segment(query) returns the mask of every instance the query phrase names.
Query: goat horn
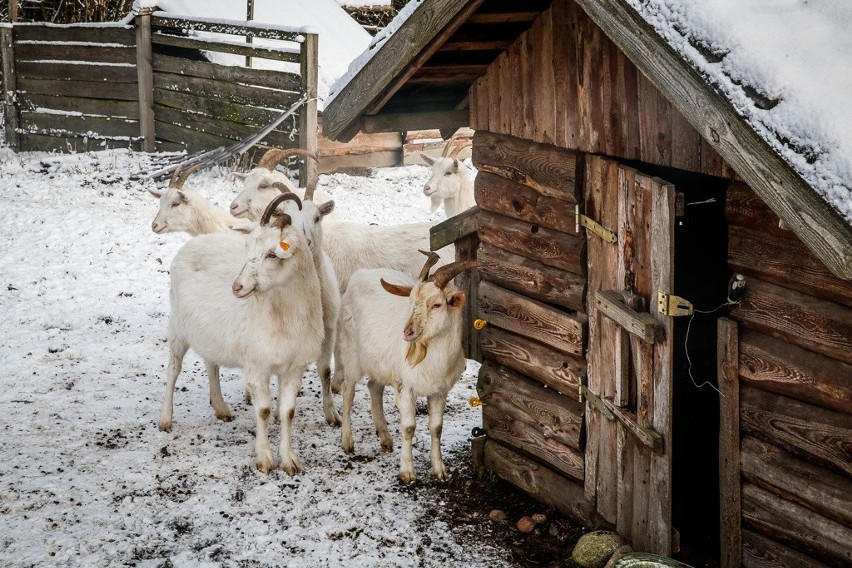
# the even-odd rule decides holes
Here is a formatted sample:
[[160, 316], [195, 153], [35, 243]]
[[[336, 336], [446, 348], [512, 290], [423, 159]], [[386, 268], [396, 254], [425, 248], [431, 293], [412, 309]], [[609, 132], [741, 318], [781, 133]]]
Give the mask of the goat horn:
[[475, 260], [465, 260], [451, 263], [445, 266], [439, 267], [429, 279], [432, 282], [439, 288], [443, 289], [455, 276], [464, 271], [479, 266], [481, 263]]
[[206, 166], [202, 163], [198, 163], [186, 171], [182, 173], [183, 164], [180, 165], [175, 171], [168, 186], [175, 189], [182, 189], [186, 181], [191, 174]]
[[427, 256], [427, 259], [421, 271], [419, 276], [419, 280], [425, 282], [429, 277], [429, 271], [440, 259], [439, 255], [432, 251], [427, 251], [419, 250], [419, 252]]
[[[291, 189], [281, 182], [274, 182], [271, 187], [278, 189], [282, 194], [289, 193], [293, 195], [298, 199], [297, 195], [292, 193]], [[301, 211], [302, 208], [302, 203], [300, 199], [297, 203]], [[310, 199], [306, 194], [305, 200]]]
[[262, 157], [258, 163], [258, 167], [264, 167], [270, 171], [274, 171], [276, 166], [287, 158], [291, 156], [297, 155], [317, 160], [317, 157], [312, 153], [300, 148], [282, 149], [273, 148], [267, 151]]
[[450, 138], [446, 143], [442, 152], [441, 157], [447, 157], [454, 139], [455, 138]]
[[288, 192], [275, 197], [269, 204], [262, 215], [260, 223], [263, 226], [267, 226], [276, 208], [283, 202], [289, 200], [295, 201], [301, 211], [301, 202], [297, 195], [290, 192]]
[[455, 159], [461, 151], [467, 148], [472, 146], [472, 142], [466, 142], [459, 145], [450, 152], [448, 156], [450, 158]]

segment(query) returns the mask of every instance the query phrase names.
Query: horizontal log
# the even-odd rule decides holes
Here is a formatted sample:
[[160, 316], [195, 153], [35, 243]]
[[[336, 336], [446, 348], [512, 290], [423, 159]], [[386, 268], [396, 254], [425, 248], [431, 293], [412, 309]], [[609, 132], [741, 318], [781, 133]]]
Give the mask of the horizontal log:
[[779, 541], [831, 565], [842, 567], [852, 565], [852, 528], [839, 524], [801, 506], [781, 498], [750, 483], [744, 483], [742, 490], [744, 523], [758, 532], [774, 540]]
[[745, 383], [760, 389], [780, 394], [829, 409], [848, 413], [852, 411], [852, 365], [803, 349], [753, 330], [743, 330], [740, 336], [739, 373]]
[[577, 202], [580, 196], [580, 189], [578, 181], [581, 177], [582, 167], [578, 154], [573, 151], [509, 136], [493, 133], [483, 130], [477, 130], [474, 136], [472, 160], [477, 167], [490, 166], [501, 168], [508, 168], [530, 178], [549, 196]]
[[252, 126], [264, 127], [281, 114], [277, 111], [248, 105], [234, 103], [226, 99], [201, 96], [191, 92], [182, 92], [163, 89], [154, 89], [154, 99], [155, 105], [174, 109], [184, 112], [191, 108], [193, 114], [209, 117]]
[[561, 199], [543, 195], [534, 189], [486, 171], [479, 171], [474, 182], [476, 203], [483, 209], [509, 217], [525, 221], [565, 233], [576, 234], [575, 211], [575, 203], [566, 199]]
[[481, 243], [478, 253], [478, 258], [482, 264], [479, 269], [483, 277], [506, 288], [544, 302], [558, 305], [578, 311], [584, 311], [586, 282], [583, 276], [548, 266], [538, 261], [503, 250], [487, 243]]
[[15, 23], [15, 43], [37, 41], [115, 43], [130, 46], [135, 46], [135, 27], [112, 24], [93, 25], [89, 24], [68, 24], [62, 25], [39, 23]]
[[300, 51], [289, 48], [281, 48], [265, 47], [254, 44], [239, 43], [235, 40], [227, 41], [222, 41], [206, 38], [189, 37], [158, 33], [153, 33], [151, 38], [152, 44], [157, 45], [207, 51], [287, 62], [298, 63], [300, 59]]
[[601, 520], [585, 497], [582, 484], [560, 474], [524, 456], [511, 448], [489, 439], [485, 445], [485, 464], [488, 469], [495, 472], [498, 476], [514, 485], [540, 502], [555, 508], [567, 515], [579, 520], [589, 527], [601, 526]]
[[480, 348], [485, 356], [494, 360], [502, 365], [534, 379], [564, 395], [579, 401], [578, 389], [582, 378], [586, 372], [586, 361], [581, 357], [564, 353], [545, 345], [495, 327], [489, 326], [479, 332]]
[[480, 317], [492, 325], [533, 339], [567, 353], [582, 356], [586, 339], [587, 321], [585, 314], [568, 314], [539, 302], [502, 288], [484, 280], [479, 283], [479, 303]]
[[89, 44], [83, 45], [70, 45], [66, 43], [24, 43], [18, 42], [15, 46], [15, 58], [17, 62], [28, 61], [67, 61], [76, 62], [136, 64], [136, 51], [135, 46], [129, 45], [110, 44], [93, 45]]
[[772, 210], [747, 184], [740, 182], [733, 182], [728, 187], [726, 197], [726, 216], [729, 226], [744, 227], [786, 238], [796, 238], [792, 231], [780, 225], [780, 219]]
[[742, 532], [742, 567], [747, 568], [828, 568], [827, 565], [799, 552], [798, 552], [754, 532], [746, 530]]
[[135, 65], [107, 65], [92, 63], [59, 63], [47, 61], [22, 61], [17, 63], [16, 71], [19, 77], [24, 77], [38, 79], [84, 81], [93, 81], [131, 83], [137, 83], [137, 71]]
[[648, 312], [634, 310], [625, 304], [621, 293], [611, 290], [595, 292], [594, 299], [596, 308], [604, 315], [612, 320], [628, 332], [648, 343], [654, 343], [662, 332], [662, 328], [658, 320]]
[[[155, 110], [157, 138], [179, 143], [184, 143], [191, 149], [212, 149], [222, 145], [228, 145], [247, 136], [256, 132], [259, 128], [251, 126], [199, 116], [166, 107], [157, 107]], [[276, 130], [266, 135], [262, 143], [275, 147], [292, 147], [293, 145], [288, 132]]]
[[820, 262], [806, 246], [791, 233], [789, 238], [750, 228], [735, 226], [729, 226], [728, 261], [733, 270], [810, 295], [852, 306], [852, 282], [837, 278]]
[[64, 136], [71, 136], [78, 135], [82, 136], [115, 138], [120, 137], [137, 137], [140, 133], [138, 120], [108, 117], [64, 114], [56, 114], [22, 111], [20, 115], [20, 125], [23, 130], [31, 133]]
[[520, 422], [533, 429], [544, 439], [566, 445], [577, 450], [582, 450], [584, 419], [584, 405], [514, 371], [489, 360], [480, 367], [477, 391], [484, 405], [494, 408], [507, 416], [509, 422]]
[[33, 79], [19, 76], [17, 85], [18, 91], [28, 94], [37, 94], [57, 96], [71, 96], [100, 99], [128, 101], [138, 101], [138, 85], [135, 83], [76, 80]]
[[804, 348], [852, 364], [852, 351], [849, 347], [852, 336], [852, 308], [844, 305], [817, 298], [752, 278], [748, 281], [746, 291], [741, 303], [732, 309], [731, 317], [742, 322], [747, 326]]
[[744, 385], [741, 389], [741, 427], [746, 432], [777, 445], [817, 463], [829, 465], [846, 474], [852, 476], [852, 415], [821, 408], [786, 397], [763, 391]]
[[35, 112], [47, 110], [77, 113], [81, 113], [85, 115], [107, 115], [111, 117], [120, 117], [138, 120], [139, 116], [139, 105], [137, 101], [115, 100], [109, 100], [68, 96], [58, 96], [18, 93], [19, 108], [23, 111], [31, 111]]
[[[130, 140], [125, 137], [119, 138], [92, 138], [80, 136], [58, 136], [23, 133], [21, 137], [21, 151], [55, 151], [67, 153], [75, 153], [118, 148], [129, 148], [137, 151], [141, 150], [141, 141], [138, 137]], [[163, 148], [158, 146], [157, 151], [173, 151], [175, 148]]]
[[742, 442], [741, 454], [742, 474], [749, 481], [785, 499], [796, 503], [845, 526], [852, 527], [852, 508], [849, 503], [852, 498], [852, 479], [832, 472], [798, 458], [778, 447], [746, 435]]
[[291, 92], [266, 89], [252, 86], [204, 79], [196, 77], [188, 77], [177, 74], [154, 72], [154, 88], [191, 93], [207, 97], [221, 97], [233, 103], [272, 108], [285, 109], [299, 98], [299, 94]]
[[155, 72], [166, 73], [193, 77], [228, 83], [234, 83], [293, 92], [301, 90], [301, 77], [296, 73], [289, 73], [275, 70], [246, 68], [237, 66], [229, 66], [203, 61], [198, 61], [158, 54], [153, 55], [153, 68]]
[[430, 111], [422, 110], [418, 111], [414, 110], [410, 112], [385, 112], [375, 115], [363, 115], [360, 119], [360, 131], [368, 133], [393, 132], [413, 130], [420, 130], [433, 127], [453, 131], [468, 125], [468, 110], [438, 110]]
[[437, 250], [456, 242], [475, 233], [477, 228], [477, 216], [479, 211], [478, 207], [474, 206], [468, 210], [447, 219], [435, 225], [430, 228], [430, 250]]
[[167, 143], [180, 144], [189, 151], [209, 150], [232, 144], [235, 140], [184, 127], [172, 123], [156, 120], [155, 123], [155, 128], [157, 139]]
[[482, 212], [478, 217], [478, 232], [481, 240], [496, 247], [540, 262], [546, 265], [562, 269], [580, 275], [585, 274], [585, 238], [558, 232], [489, 212]]

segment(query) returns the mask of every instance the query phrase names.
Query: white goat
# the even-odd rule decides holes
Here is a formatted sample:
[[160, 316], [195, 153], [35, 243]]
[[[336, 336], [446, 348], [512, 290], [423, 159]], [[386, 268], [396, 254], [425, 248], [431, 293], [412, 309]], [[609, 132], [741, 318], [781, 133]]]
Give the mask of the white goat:
[[[276, 170], [276, 166], [288, 157], [297, 155], [316, 160], [314, 155], [302, 149], [271, 149], [266, 152], [256, 167], [246, 174], [234, 173], [235, 177], [243, 180], [243, 188], [230, 204], [230, 213], [235, 217], [256, 221], [258, 220], [271, 200], [285, 191], [293, 193], [301, 199], [305, 199], [305, 190], [294, 186], [285, 173]], [[328, 193], [320, 189], [315, 192], [312, 198], [316, 203], [324, 203], [332, 199]]]
[[338, 339], [338, 369], [343, 375], [342, 447], [347, 454], [354, 450], [351, 428], [351, 411], [356, 384], [364, 374], [368, 375], [373, 420], [383, 449], [389, 450], [393, 447], [382, 405], [383, 386], [394, 386], [401, 421], [402, 443], [400, 458], [400, 480], [408, 484], [415, 479], [412, 455], [412, 440], [415, 428], [415, 402], [417, 396], [427, 396], [431, 442], [430, 460], [433, 476], [441, 480], [446, 478], [440, 443], [447, 394], [466, 367], [461, 343], [462, 309], [466, 295], [449, 283], [457, 273], [477, 265], [477, 261], [461, 261], [440, 268], [429, 278], [428, 271], [438, 260], [438, 254], [428, 253], [429, 257], [416, 283], [403, 273], [386, 270], [365, 270], [354, 273], [343, 297]]
[[275, 207], [289, 196], [283, 194], [271, 203], [258, 225], [247, 238], [220, 233], [195, 237], [180, 249], [171, 266], [171, 312], [169, 326], [170, 353], [167, 389], [159, 426], [161, 430], [170, 431], [172, 424], [173, 392], [185, 353], [190, 346], [204, 359], [210, 377], [210, 399], [218, 417], [227, 421], [233, 415], [222, 398], [218, 375], [220, 365], [243, 368], [256, 416], [256, 466], [264, 474], [274, 468], [275, 463], [269, 443], [268, 420], [271, 413], [270, 374], [278, 377], [278, 409], [281, 420], [280, 467], [292, 476], [301, 469], [299, 460], [291, 445], [291, 432], [296, 400], [304, 368], [318, 357], [322, 347], [323, 329], [320, 287], [313, 260], [302, 232], [291, 226], [289, 216], [283, 215], [269, 223]]
[[431, 199], [431, 211], [435, 212], [443, 201], [446, 217], [452, 217], [476, 205], [473, 187], [470, 182], [467, 168], [457, 157], [458, 153], [468, 145], [462, 145], [458, 146], [448, 154], [452, 140], [446, 144], [441, 157], [433, 158], [421, 152], [421, 156], [431, 167], [431, 174], [423, 189], [423, 193]]
[[151, 226], [153, 232], [159, 234], [170, 232], [186, 232], [193, 236], [218, 232], [245, 232], [239, 230], [239, 226], [244, 225], [246, 221], [237, 221], [225, 210], [215, 205], [196, 191], [182, 188], [191, 173], [198, 169], [202, 165], [198, 165], [182, 173], [180, 167], [174, 172], [167, 188], [162, 191], [148, 188], [149, 193], [160, 200], [160, 206], [156, 216]]

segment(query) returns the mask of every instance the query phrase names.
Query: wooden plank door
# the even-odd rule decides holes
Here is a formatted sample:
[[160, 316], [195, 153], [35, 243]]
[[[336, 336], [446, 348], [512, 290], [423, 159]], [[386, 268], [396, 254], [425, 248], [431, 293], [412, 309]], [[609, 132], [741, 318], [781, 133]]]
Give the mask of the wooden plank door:
[[596, 504], [599, 515], [616, 526], [619, 533], [631, 540], [635, 549], [666, 555], [672, 553], [671, 500], [672, 318], [658, 314], [658, 293], [673, 293], [675, 186], [599, 156], [590, 156], [586, 163], [586, 216], [615, 234], [615, 243], [587, 230], [589, 342], [587, 387], [584, 391], [587, 404], [586, 497]]

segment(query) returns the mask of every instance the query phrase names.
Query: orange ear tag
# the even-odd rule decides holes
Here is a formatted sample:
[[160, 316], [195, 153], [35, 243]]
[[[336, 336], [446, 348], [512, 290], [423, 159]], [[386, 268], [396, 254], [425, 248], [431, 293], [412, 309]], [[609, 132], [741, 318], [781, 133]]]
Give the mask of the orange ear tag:
[[279, 244], [280, 248], [285, 251], [288, 251], [290, 247], [290, 244], [284, 241], [281, 241]]

